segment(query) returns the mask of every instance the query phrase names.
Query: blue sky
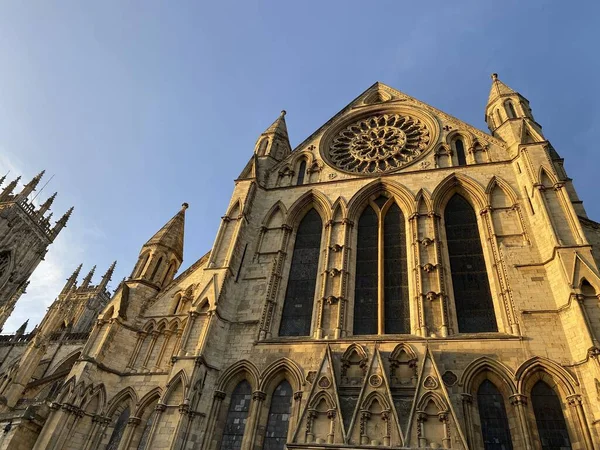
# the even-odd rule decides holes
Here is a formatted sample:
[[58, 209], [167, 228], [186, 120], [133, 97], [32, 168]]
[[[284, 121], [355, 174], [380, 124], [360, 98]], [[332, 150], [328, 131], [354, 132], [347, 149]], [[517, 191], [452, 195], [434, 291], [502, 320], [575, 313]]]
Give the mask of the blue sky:
[[293, 147], [374, 82], [385, 83], [485, 130], [484, 109], [493, 73], [530, 100], [536, 119], [561, 155], [591, 218], [600, 221], [600, 205], [596, 187], [600, 157], [595, 139], [599, 128], [598, 55], [600, 4], [591, 1], [574, 3], [534, 1], [420, 1], [185, 2], [121, 1], [2, 2], [0, 9], [0, 171], [29, 178], [44, 168], [53, 178], [39, 197], [60, 192], [54, 207], [55, 217], [74, 204], [74, 216], [34, 275], [30, 287], [4, 329], [11, 332], [30, 316], [30, 326], [39, 321], [70, 273], [82, 261], [86, 270], [96, 263], [102, 273], [114, 259], [119, 260], [112, 286], [130, 272], [142, 244], [179, 209], [182, 202], [188, 202], [184, 269], [205, 253], [211, 246], [236, 178], [252, 153], [256, 138], [284, 110]]

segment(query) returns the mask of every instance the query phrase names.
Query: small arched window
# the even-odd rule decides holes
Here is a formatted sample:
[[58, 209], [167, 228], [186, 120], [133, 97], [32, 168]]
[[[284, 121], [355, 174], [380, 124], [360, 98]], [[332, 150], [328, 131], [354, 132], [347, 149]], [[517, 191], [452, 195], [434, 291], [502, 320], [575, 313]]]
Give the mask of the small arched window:
[[305, 159], [303, 159], [300, 164], [298, 171], [297, 181], [296, 185], [300, 185], [304, 184], [304, 181], [306, 172], [307, 164]]
[[466, 160], [464, 144], [462, 138], [459, 137], [455, 139], [454, 144], [457, 156], [458, 166], [462, 166], [466, 165]]
[[455, 194], [448, 202], [445, 209], [444, 217], [448, 252], [450, 260], [450, 265], [458, 327], [459, 333], [488, 332], [496, 332], [497, 328], [487, 271], [480, 238], [476, 215], [470, 204], [460, 194]]
[[289, 421], [291, 414], [292, 388], [288, 381], [284, 380], [276, 388], [272, 396], [264, 441], [263, 446], [263, 450], [285, 450], [289, 425]]
[[481, 431], [485, 450], [512, 450], [512, 441], [506, 412], [504, 399], [501, 393], [492, 382], [486, 379], [480, 384], [477, 394], [477, 401], [481, 426]]
[[170, 264], [167, 271], [166, 271], [162, 281], [163, 286], [166, 283], [170, 282], [174, 274], [175, 270], [175, 263], [174, 261], [170, 263]]
[[246, 423], [248, 417], [251, 399], [251, 386], [245, 379], [237, 385], [232, 394], [226, 418], [225, 425], [220, 447], [221, 450], [239, 450], [241, 449]]
[[495, 111], [497, 119], [498, 125], [501, 125], [502, 123], [502, 119], [501, 114], [499, 109], [496, 109]]
[[287, 288], [284, 302], [279, 336], [306, 336], [310, 334], [319, 260], [322, 229], [322, 219], [314, 208], [307, 213], [299, 224], [295, 242]]
[[507, 115], [509, 119], [513, 119], [517, 118], [517, 115], [514, 106], [510, 100], [507, 100], [505, 103], [505, 107]]
[[150, 281], [154, 281], [157, 274], [162, 264], [163, 259], [164, 258], [160, 257], [155, 266], [151, 276]]
[[531, 398], [539, 436], [542, 449], [547, 450], [559, 449], [564, 450], [571, 449], [571, 445], [565, 420], [560, 400], [554, 390], [550, 386], [540, 379], [533, 387], [531, 393]]
[[140, 258], [137, 267], [132, 274], [132, 278], [134, 277], [138, 278], [142, 275], [143, 271], [147, 264], [150, 255], [149, 252], [148, 252]]
[[[408, 279], [405, 222], [403, 213], [393, 199], [387, 209], [388, 198], [381, 196], [374, 201], [378, 212], [370, 204], [363, 212], [358, 223], [356, 277], [355, 281], [354, 320], [353, 332], [357, 335], [366, 334], [401, 334], [410, 333], [410, 318], [408, 298]], [[380, 258], [384, 264], [379, 264]]]
[[128, 422], [130, 415], [130, 408], [126, 407], [121, 413], [116, 420], [110, 439], [107, 445], [106, 450], [117, 450]]

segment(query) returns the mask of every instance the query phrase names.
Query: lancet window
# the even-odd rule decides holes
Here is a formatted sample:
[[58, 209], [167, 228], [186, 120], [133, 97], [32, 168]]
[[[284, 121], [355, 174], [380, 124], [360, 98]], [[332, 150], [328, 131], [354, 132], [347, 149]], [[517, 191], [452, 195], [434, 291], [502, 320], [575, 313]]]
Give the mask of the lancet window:
[[393, 199], [381, 196], [365, 208], [359, 220], [358, 226], [354, 310], [354, 334], [395, 334], [410, 333], [410, 318], [409, 305], [406, 236], [404, 215]]
[[301, 162], [299, 167], [297, 180], [296, 185], [300, 185], [304, 184], [304, 180], [306, 172], [307, 166], [306, 160], [304, 158]]
[[264, 441], [263, 446], [263, 450], [284, 450], [286, 443], [291, 413], [292, 389], [290, 384], [285, 379], [276, 388], [272, 396]]
[[493, 383], [488, 380], [484, 380], [480, 385], [477, 394], [477, 400], [483, 440], [485, 450], [513, 450], [508, 420], [503, 396]]
[[466, 158], [464, 144], [463, 139], [459, 137], [454, 140], [455, 151], [456, 149], [457, 161], [459, 166], [463, 166], [467, 164], [466, 162]]
[[510, 100], [506, 100], [505, 105], [506, 111], [508, 118], [513, 119], [517, 117], [517, 115], [514, 106]]
[[109, 441], [107, 445], [106, 450], [117, 450], [128, 422], [130, 415], [130, 408], [126, 407], [121, 413], [118, 417], [116, 421]]
[[531, 393], [531, 398], [542, 450], [552, 450], [556, 449], [567, 450], [572, 448], [570, 442], [566, 424], [562, 409], [561, 403], [555, 391], [543, 381], [539, 380], [533, 387]]
[[246, 423], [248, 417], [251, 399], [251, 385], [245, 380], [238, 384], [232, 393], [220, 447], [221, 450], [237, 450], [241, 449]]
[[444, 217], [448, 251], [449, 255], [456, 312], [458, 323], [458, 331], [462, 333], [485, 332], [496, 332], [497, 328], [490, 287], [475, 212], [467, 200], [459, 194], [455, 194], [449, 201], [446, 207]]
[[322, 222], [321, 218], [315, 209], [310, 209], [298, 226], [285, 298], [280, 328], [279, 336], [309, 336], [310, 332], [318, 269], [322, 229]]

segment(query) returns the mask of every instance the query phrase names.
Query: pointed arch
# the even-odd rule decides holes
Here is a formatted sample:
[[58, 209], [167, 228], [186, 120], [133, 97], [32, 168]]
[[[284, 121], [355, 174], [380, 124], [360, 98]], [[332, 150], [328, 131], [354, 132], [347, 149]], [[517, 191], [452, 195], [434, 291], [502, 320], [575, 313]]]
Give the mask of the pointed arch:
[[269, 210], [265, 215], [262, 222], [262, 226], [269, 228], [279, 227], [284, 224], [287, 213], [285, 206], [279, 199]]
[[320, 404], [321, 400], [324, 400], [329, 410], [330, 409], [337, 409], [336, 403], [330, 393], [324, 390], [320, 390], [314, 395], [309, 404], [308, 407], [314, 409]]
[[259, 372], [255, 365], [251, 361], [245, 360], [240, 360], [228, 367], [219, 378], [216, 384], [217, 390], [226, 392], [244, 378], [247, 379], [250, 384], [253, 391], [255, 391], [259, 385], [259, 378], [260, 380]]
[[346, 201], [343, 196], [339, 196], [335, 201], [332, 206], [332, 212], [333, 210], [332, 216], [333, 220], [338, 220], [347, 218], [348, 210], [348, 206]]
[[517, 388], [513, 380], [514, 376], [513, 372], [505, 365], [501, 362], [487, 356], [483, 356], [472, 361], [465, 369], [460, 379], [460, 385], [462, 385], [465, 393], [473, 393], [476, 387], [474, 382], [481, 373], [486, 372], [493, 373], [497, 378], [503, 382], [505, 387], [508, 388], [508, 395], [515, 395], [517, 392]]
[[485, 191], [479, 183], [472, 178], [461, 173], [451, 173], [437, 185], [432, 194], [433, 207], [434, 211], [441, 214], [444, 209], [446, 204], [455, 193], [459, 193], [466, 197], [477, 210], [483, 210], [487, 205], [487, 203]]
[[[82, 409], [89, 413], [94, 414], [100, 414], [104, 409], [106, 405], [106, 391], [103, 383], [95, 387], [91, 386], [90, 385], [91, 391], [86, 403], [82, 407]], [[95, 408], [92, 402], [96, 399], [97, 403], [95, 406]]]
[[81, 354], [81, 349], [78, 349], [71, 352], [56, 363], [52, 366], [48, 367], [46, 376], [53, 375], [66, 370], [70, 370], [71, 368], [78, 359]]
[[296, 200], [288, 210], [288, 213], [285, 224], [288, 226], [293, 228], [297, 226], [309, 210], [313, 208], [318, 212], [324, 224], [331, 220], [331, 204], [328, 198], [324, 194], [317, 190], [311, 189]]
[[303, 375], [302, 370], [299, 365], [289, 358], [283, 357], [270, 364], [263, 372], [260, 378], [259, 391], [267, 392], [269, 387], [273, 388], [280, 383], [282, 379], [286, 379], [295, 391], [301, 391], [303, 384]]
[[372, 181], [355, 193], [348, 203], [348, 218], [356, 223], [358, 219], [369, 199], [383, 193], [387, 193], [394, 197], [400, 208], [406, 217], [410, 217], [416, 212], [415, 207], [415, 198], [408, 188], [398, 183], [384, 179], [379, 178]]
[[[185, 397], [187, 391], [188, 381], [187, 375], [183, 369], [175, 374], [167, 384], [164, 394], [162, 398], [163, 399], [162, 403], [167, 404], [174, 404], [178, 405], [182, 402]], [[177, 400], [174, 403], [173, 399]]]
[[445, 412], [449, 410], [449, 408], [447, 404], [441, 396], [441, 395], [436, 392], [432, 391], [428, 391], [423, 394], [419, 400], [417, 404], [417, 411], [425, 411], [430, 401], [433, 402], [435, 406], [439, 412]]
[[388, 410], [392, 409], [390, 402], [383, 396], [381, 392], [375, 390], [366, 395], [361, 404], [361, 410], [369, 410], [373, 402], [377, 400], [383, 409]]
[[361, 344], [355, 342], [350, 344], [344, 352], [341, 357], [342, 364], [351, 361], [353, 354], [357, 354], [361, 365], [366, 365], [368, 361], [368, 355], [364, 348]]
[[125, 403], [129, 402], [132, 408], [138, 403], [138, 397], [136, 392], [131, 386], [127, 386], [116, 394], [113, 397], [108, 403], [107, 408], [107, 416], [112, 417], [116, 411], [118, 407]]
[[417, 355], [414, 350], [409, 344], [405, 343], [399, 343], [393, 350], [389, 356], [388, 360], [400, 361], [403, 354], [406, 354], [409, 361], [414, 361], [415, 363], [418, 359]]
[[66, 399], [70, 397], [73, 392], [75, 388], [76, 380], [76, 376], [73, 376], [67, 380], [63, 385], [61, 388], [57, 397], [57, 403], [63, 403]]
[[543, 165], [539, 167], [538, 176], [538, 183], [545, 187], [552, 187], [560, 181], [556, 177], [552, 172], [552, 171]]
[[517, 389], [519, 393], [524, 393], [528, 391], [527, 387], [532, 381], [535, 382], [532, 377], [540, 372], [544, 373], [550, 376], [554, 382], [560, 389], [565, 397], [576, 394], [576, 390], [579, 386], [578, 381], [567, 370], [557, 363], [549, 359], [540, 356], [536, 356], [529, 359], [520, 365], [515, 374], [515, 378], [517, 382]]
[[454, 141], [458, 138], [462, 139], [465, 146], [465, 150], [473, 145], [474, 137], [469, 133], [462, 130], [451, 130], [446, 136], [445, 143], [451, 148]]
[[488, 205], [494, 205], [493, 194], [495, 188], [497, 187], [502, 190], [509, 200], [512, 206], [518, 203], [518, 197], [508, 182], [495, 174], [490, 180], [485, 190], [487, 197], [487, 201]]
[[229, 219], [234, 219], [232, 220], [238, 219], [242, 211], [242, 204], [240, 199], [237, 199], [229, 209], [226, 215]]
[[417, 193], [415, 197], [415, 211], [421, 214], [428, 213], [433, 211], [433, 207], [431, 197], [425, 188], [421, 188]]

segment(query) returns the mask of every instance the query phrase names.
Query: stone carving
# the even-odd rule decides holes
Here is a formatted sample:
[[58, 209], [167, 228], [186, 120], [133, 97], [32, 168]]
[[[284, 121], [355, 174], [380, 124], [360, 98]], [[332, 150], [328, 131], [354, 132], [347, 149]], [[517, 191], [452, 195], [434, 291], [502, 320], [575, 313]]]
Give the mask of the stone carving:
[[442, 376], [442, 380], [446, 386], [452, 386], [456, 383], [458, 379], [457, 376], [454, 372], [450, 371], [446, 371]]
[[333, 139], [327, 152], [330, 162], [340, 169], [349, 172], [371, 174], [389, 172], [399, 169], [421, 156], [429, 146], [431, 139], [430, 132], [424, 122], [417, 118], [406, 114], [382, 114], [356, 121], [339, 132]]
[[423, 385], [426, 389], [432, 390], [437, 388], [439, 384], [437, 379], [433, 376], [430, 375], [425, 378]]
[[318, 384], [318, 386], [321, 388], [328, 388], [331, 384], [331, 382], [327, 376], [323, 376], [319, 379]]
[[373, 387], [377, 388], [377, 387], [381, 386], [382, 382], [382, 378], [381, 376], [377, 374], [374, 374], [369, 377], [369, 384]]

